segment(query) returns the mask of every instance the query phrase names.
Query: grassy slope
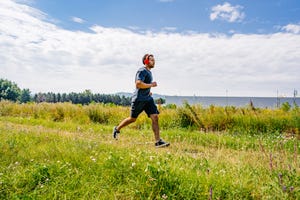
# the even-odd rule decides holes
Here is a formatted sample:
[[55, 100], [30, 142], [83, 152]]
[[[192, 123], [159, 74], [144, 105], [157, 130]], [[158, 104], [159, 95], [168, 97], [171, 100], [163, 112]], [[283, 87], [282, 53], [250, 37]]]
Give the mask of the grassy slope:
[[145, 129], [139, 130], [128, 127], [123, 130], [118, 141], [111, 140], [111, 126], [102, 125], [93, 123], [84, 125], [71, 122], [66, 123], [37, 119], [10, 117], [0, 117], [0, 199], [125, 199], [210, 199], [214, 199], [300, 199], [300, 170], [299, 141], [292, 138], [284, 138], [276, 136], [257, 136], [218, 134], [175, 129], [162, 131], [163, 138], [171, 142], [171, 147], [162, 149], [156, 149], [153, 144], [153, 138], [151, 130]]

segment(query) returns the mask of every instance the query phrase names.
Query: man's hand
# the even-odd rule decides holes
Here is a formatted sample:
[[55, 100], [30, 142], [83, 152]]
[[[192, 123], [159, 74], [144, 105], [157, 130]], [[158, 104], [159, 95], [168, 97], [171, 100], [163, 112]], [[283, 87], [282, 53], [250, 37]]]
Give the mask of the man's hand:
[[152, 82], [151, 85], [151, 87], [156, 87], [157, 86], [157, 82]]
[[153, 82], [148, 84], [145, 83], [140, 80], [137, 80], [136, 83], [136, 87], [141, 89], [145, 89], [153, 87], [156, 87], [157, 86], [157, 82]]

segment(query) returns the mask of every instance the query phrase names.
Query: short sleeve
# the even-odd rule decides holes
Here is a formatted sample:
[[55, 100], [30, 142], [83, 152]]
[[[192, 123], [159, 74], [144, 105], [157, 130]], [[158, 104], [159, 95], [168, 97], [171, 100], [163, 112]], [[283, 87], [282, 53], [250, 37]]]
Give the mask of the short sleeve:
[[140, 80], [144, 82], [145, 81], [146, 73], [145, 74], [143, 70], [139, 70], [136, 75], [136, 80], [135, 78], [136, 82], [138, 80]]

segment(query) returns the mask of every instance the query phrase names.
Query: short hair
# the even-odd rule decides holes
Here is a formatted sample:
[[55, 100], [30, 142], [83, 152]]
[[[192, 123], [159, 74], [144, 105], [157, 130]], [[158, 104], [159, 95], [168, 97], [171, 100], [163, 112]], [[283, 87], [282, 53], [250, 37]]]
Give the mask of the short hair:
[[145, 54], [142, 59], [142, 63], [145, 64], [144, 61], [147, 59], [145, 58], [150, 59], [148, 58], [152, 57], [154, 56], [151, 54]]

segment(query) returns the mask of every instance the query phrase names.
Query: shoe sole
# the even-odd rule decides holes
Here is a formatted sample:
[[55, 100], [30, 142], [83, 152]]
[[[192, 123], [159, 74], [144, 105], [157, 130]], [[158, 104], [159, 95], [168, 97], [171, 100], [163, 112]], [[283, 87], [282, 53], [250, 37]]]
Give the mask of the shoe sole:
[[164, 144], [161, 145], [155, 147], [157, 148], [168, 147], [170, 144], [171, 143], [168, 143]]

